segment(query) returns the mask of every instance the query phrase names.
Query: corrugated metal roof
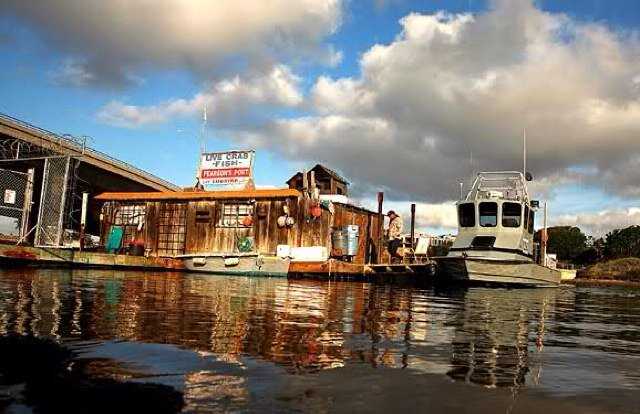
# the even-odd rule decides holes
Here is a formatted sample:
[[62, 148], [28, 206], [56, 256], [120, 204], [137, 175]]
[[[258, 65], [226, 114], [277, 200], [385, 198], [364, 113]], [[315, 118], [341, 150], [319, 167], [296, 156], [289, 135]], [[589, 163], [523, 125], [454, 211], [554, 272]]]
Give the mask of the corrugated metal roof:
[[213, 191], [202, 191], [194, 192], [190, 191], [176, 192], [133, 192], [129, 193], [115, 192], [109, 192], [103, 193], [95, 197], [96, 200], [107, 201], [145, 201], [168, 200], [204, 200], [227, 199], [253, 199], [276, 198], [298, 197], [302, 194], [294, 189], [257, 189], [255, 190]]

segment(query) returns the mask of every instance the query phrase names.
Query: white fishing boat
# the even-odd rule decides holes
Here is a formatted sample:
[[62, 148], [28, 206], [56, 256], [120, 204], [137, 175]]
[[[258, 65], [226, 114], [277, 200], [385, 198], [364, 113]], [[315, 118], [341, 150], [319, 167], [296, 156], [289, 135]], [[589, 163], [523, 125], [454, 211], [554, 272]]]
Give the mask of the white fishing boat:
[[[469, 192], [457, 203], [458, 221], [458, 235], [447, 256], [434, 258], [438, 264], [440, 275], [446, 279], [457, 281], [533, 286], [557, 286], [561, 279], [561, 273], [556, 269], [538, 264], [534, 259], [534, 227], [535, 213], [539, 207], [539, 203], [530, 199], [527, 189], [527, 183], [532, 177], [521, 172], [507, 171], [505, 172], [482, 172], [478, 174]], [[541, 256], [545, 256], [543, 248]]]

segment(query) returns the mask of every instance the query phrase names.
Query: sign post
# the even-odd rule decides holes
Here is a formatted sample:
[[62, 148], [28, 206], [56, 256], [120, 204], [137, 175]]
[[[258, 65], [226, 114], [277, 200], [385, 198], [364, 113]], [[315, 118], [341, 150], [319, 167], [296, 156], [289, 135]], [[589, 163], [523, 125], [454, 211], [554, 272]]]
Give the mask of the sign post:
[[226, 152], [210, 152], [201, 154], [199, 174], [199, 182], [203, 185], [229, 185], [246, 186], [253, 180], [253, 163], [255, 156], [255, 151], [228, 151]]

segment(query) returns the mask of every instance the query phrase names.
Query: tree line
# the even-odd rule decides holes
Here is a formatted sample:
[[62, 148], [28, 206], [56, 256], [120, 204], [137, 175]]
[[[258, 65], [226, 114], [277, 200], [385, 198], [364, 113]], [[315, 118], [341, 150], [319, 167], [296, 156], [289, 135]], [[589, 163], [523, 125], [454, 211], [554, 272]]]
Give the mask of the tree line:
[[[640, 257], [640, 225], [633, 225], [625, 228], [612, 230], [603, 237], [597, 238], [585, 235], [577, 226], [558, 226], [548, 228], [547, 252], [556, 254], [559, 260], [580, 265], [586, 265], [605, 260], [629, 257]], [[536, 241], [540, 241], [541, 230], [535, 234]]]

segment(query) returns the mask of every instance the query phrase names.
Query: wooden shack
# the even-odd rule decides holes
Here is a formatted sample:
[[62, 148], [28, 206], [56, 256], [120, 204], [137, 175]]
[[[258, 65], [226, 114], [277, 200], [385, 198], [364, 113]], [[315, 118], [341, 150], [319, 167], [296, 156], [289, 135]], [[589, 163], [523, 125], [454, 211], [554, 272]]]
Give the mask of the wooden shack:
[[334, 194], [348, 196], [348, 182], [336, 172], [320, 164], [316, 164], [311, 170], [304, 172], [298, 172], [287, 181], [288, 187], [302, 192], [305, 188], [305, 182], [304, 177], [307, 173], [307, 178], [306, 183], [310, 182], [309, 174], [313, 172], [315, 179], [316, 185], [319, 190], [320, 194]]
[[379, 214], [360, 207], [344, 203], [312, 201], [307, 195], [294, 188], [282, 189], [263, 189], [232, 191], [106, 193], [97, 196], [96, 200], [103, 202], [101, 217], [103, 246], [113, 226], [121, 227], [123, 236], [120, 249], [127, 249], [128, 244], [143, 244], [146, 255], [160, 257], [179, 257], [187, 255], [215, 255], [228, 256], [240, 253], [276, 257], [279, 244], [294, 247], [310, 247], [325, 246], [330, 253], [332, 246], [331, 237], [333, 230], [348, 225], [358, 225], [359, 242], [357, 254], [348, 261], [355, 264], [376, 263], [379, 239]]

